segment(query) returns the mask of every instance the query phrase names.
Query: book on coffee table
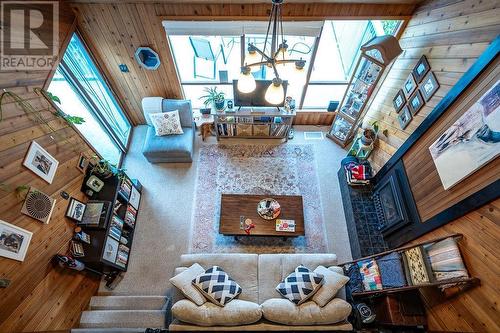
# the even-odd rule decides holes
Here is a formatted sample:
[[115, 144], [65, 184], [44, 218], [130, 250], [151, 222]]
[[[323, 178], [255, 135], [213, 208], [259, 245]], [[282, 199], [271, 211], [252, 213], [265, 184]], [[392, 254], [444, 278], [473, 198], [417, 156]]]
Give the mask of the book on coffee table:
[[276, 231], [289, 232], [295, 232], [295, 220], [280, 219], [276, 219]]

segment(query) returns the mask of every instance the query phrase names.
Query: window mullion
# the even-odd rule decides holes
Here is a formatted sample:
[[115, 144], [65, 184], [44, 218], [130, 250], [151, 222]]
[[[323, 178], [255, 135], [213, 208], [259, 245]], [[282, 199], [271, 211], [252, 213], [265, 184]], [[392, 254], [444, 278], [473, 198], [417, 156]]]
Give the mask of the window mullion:
[[310, 79], [312, 73], [315, 60], [319, 46], [319, 44], [323, 29], [323, 27], [321, 27], [319, 34], [315, 39], [315, 42], [313, 46], [313, 50], [311, 55], [309, 67], [307, 73], [306, 80], [303, 89], [299, 105], [299, 109], [302, 109]]

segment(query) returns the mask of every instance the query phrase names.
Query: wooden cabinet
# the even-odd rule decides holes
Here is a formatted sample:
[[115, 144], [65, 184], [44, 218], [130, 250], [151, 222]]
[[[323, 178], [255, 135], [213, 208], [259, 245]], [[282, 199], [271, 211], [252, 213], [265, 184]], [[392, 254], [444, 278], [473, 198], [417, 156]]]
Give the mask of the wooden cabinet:
[[385, 69], [402, 51], [396, 38], [388, 35], [374, 38], [361, 47], [361, 54], [340, 105], [339, 110], [335, 118], [331, 128], [327, 136], [332, 139], [344, 148], [351, 141], [356, 132], [356, 130], [366, 111], [365, 108], [371, 96]]

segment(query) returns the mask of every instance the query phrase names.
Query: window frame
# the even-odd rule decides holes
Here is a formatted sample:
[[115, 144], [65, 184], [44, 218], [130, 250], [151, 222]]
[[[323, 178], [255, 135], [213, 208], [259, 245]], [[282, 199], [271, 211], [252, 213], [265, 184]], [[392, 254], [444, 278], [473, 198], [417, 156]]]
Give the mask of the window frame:
[[[79, 94], [80, 99], [87, 109], [96, 119], [101, 124], [103, 129], [112, 141], [121, 152], [119, 160], [117, 164], [118, 168], [122, 165], [124, 157], [128, 152], [131, 140], [133, 125], [133, 123], [128, 115], [125, 111], [124, 107], [117, 95], [114, 91], [113, 87], [99, 63], [84, 38], [80, 30], [77, 27], [73, 32], [68, 40], [70, 41], [74, 34], [77, 36], [81, 42], [90, 59], [93, 63], [107, 88], [118, 105], [121, 112], [130, 126], [130, 131], [125, 144], [117, 136], [109, 123], [100, 111], [98, 106], [93, 102], [91, 98], [68, 67], [68, 66], [64, 61], [64, 54], [66, 53], [69, 43], [61, 54], [62, 54], [58, 66], [55, 67], [54, 73], [59, 68], [61, 72], [71, 86], [75, 89], [77, 94]], [[91, 148], [102, 158], [96, 147], [89, 142], [77, 126], [73, 126], [76, 131], [80, 134]], [[47, 86], [48, 87], [52, 81], [53, 76]]]
[[[350, 80], [324, 81], [311, 81], [312, 73], [324, 27], [322, 27], [318, 36], [316, 36], [313, 44], [311, 57], [306, 76], [306, 78], [300, 99], [297, 104], [299, 109], [306, 110], [317, 110], [317, 107], [304, 107], [304, 104], [309, 86], [344, 86], [348, 86]], [[183, 86], [189, 86], [208, 85], [219, 86], [232, 85], [232, 82], [196, 81], [197, 82], [189, 81], [183, 82], [179, 73], [179, 70], [173, 49], [171, 40], [169, 35], [167, 33], [167, 42], [172, 52], [172, 57], [179, 80], [183, 95], [185, 96]], [[399, 41], [400, 34], [407, 22], [407, 20], [403, 18], [392, 18], [388, 20], [396, 20], [400, 22], [393, 34]], [[240, 42], [241, 64], [242, 66], [246, 52], [246, 35], [242, 34], [240, 37]], [[374, 18], [370, 19], [365, 19], [364, 20], [368, 21], [385, 20], [382, 18]], [[324, 24], [328, 19], [322, 19]], [[362, 20], [362, 19], [355, 19], [353, 21]]]

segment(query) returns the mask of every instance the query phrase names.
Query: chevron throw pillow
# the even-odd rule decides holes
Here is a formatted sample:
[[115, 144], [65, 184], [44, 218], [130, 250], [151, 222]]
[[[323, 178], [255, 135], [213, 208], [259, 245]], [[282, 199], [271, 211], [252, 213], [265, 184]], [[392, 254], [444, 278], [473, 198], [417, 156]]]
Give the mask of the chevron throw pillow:
[[276, 289], [281, 295], [297, 305], [300, 305], [314, 295], [318, 289], [322, 286], [324, 279], [323, 275], [316, 273], [301, 265], [296, 268], [294, 272], [287, 276], [276, 288]]
[[225, 272], [219, 266], [213, 266], [197, 277], [192, 282], [193, 285], [201, 291], [208, 300], [215, 304], [223, 307], [242, 292], [242, 288]]

